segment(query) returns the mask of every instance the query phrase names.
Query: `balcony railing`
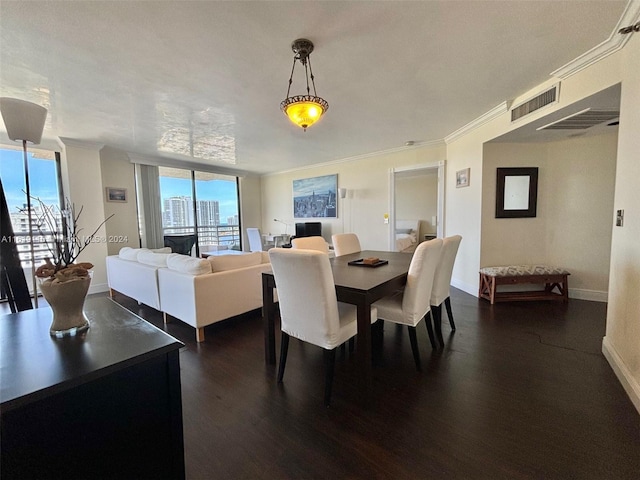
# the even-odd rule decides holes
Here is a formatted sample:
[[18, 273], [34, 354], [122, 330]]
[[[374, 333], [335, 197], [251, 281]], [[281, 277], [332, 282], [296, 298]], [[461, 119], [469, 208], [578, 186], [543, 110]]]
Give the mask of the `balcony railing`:
[[[200, 251], [204, 251], [218, 247], [223, 247], [229, 249], [240, 249], [241, 242], [240, 237], [240, 229], [239, 225], [216, 225], [214, 226], [198, 226], [197, 236]], [[163, 235], [193, 234], [196, 227], [192, 226], [170, 227], [163, 228]]]
[[[47, 246], [47, 242], [52, 240], [51, 236], [52, 232], [42, 232], [34, 235], [33, 253], [36, 267], [42, 264], [46, 258], [51, 258], [51, 254]], [[14, 237], [20, 260], [23, 269], [30, 269], [32, 258], [31, 259], [30, 237], [29, 233], [25, 232], [14, 233]]]

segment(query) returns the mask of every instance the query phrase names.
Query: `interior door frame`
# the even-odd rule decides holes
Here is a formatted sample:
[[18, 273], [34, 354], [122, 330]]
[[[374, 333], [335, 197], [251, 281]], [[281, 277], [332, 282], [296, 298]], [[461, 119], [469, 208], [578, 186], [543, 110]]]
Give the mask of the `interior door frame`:
[[406, 172], [416, 172], [424, 170], [437, 170], [438, 180], [437, 203], [437, 237], [442, 238], [444, 235], [444, 214], [445, 208], [444, 204], [445, 194], [445, 159], [437, 162], [392, 168], [389, 171], [389, 223], [391, 227], [389, 228], [388, 247], [390, 251], [396, 251], [395, 242], [396, 204], [396, 194], [395, 189], [396, 179], [396, 175], [400, 173], [406, 174]]

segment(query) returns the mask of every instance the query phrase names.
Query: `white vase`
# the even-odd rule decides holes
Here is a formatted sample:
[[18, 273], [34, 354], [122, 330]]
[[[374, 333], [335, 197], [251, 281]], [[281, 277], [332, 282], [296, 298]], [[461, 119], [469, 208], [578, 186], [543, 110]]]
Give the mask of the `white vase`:
[[39, 287], [44, 297], [49, 304], [53, 312], [53, 317], [50, 329], [50, 335], [57, 337], [74, 336], [88, 329], [89, 327], [89, 322], [83, 311], [84, 302], [91, 282], [92, 271], [89, 275], [82, 277], [77, 277], [64, 282], [59, 282], [50, 278], [40, 279]]

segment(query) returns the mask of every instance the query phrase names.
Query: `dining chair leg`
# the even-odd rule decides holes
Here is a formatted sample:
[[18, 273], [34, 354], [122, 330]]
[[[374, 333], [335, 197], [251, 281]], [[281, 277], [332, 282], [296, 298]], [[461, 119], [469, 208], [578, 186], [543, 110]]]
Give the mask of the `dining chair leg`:
[[333, 381], [335, 366], [335, 349], [329, 350], [324, 349], [324, 353], [325, 379], [325, 384], [324, 401], [326, 406], [329, 406], [332, 389], [332, 385]]
[[432, 315], [430, 310], [426, 315], [425, 314], [424, 320], [428, 334], [431, 346], [433, 350], [437, 349], [432, 323]]
[[456, 331], [456, 328], [452, 312], [450, 297], [447, 297], [444, 301], [448, 317], [450, 325], [452, 331]]
[[434, 328], [435, 334], [441, 347], [444, 347], [444, 341], [441, 328], [442, 312], [442, 305], [430, 308], [433, 315]]
[[281, 339], [281, 347], [279, 367], [278, 370], [277, 383], [282, 383], [286, 362], [288, 350], [289, 342], [289, 335], [283, 331]]
[[418, 346], [417, 339], [416, 327], [408, 326], [409, 336], [413, 355], [417, 370], [421, 372], [421, 365]]

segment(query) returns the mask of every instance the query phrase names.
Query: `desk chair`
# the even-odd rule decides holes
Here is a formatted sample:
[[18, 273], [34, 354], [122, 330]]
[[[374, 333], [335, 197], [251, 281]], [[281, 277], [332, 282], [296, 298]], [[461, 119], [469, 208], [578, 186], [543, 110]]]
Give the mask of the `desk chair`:
[[171, 252], [186, 255], [191, 255], [191, 251], [196, 242], [197, 236], [194, 234], [190, 234], [186, 235], [164, 235], [164, 247], [171, 247]]
[[251, 252], [261, 251], [265, 250], [261, 233], [259, 228], [254, 228], [248, 227], [250, 228], [246, 228], [247, 236], [249, 243], [249, 247]]
[[341, 234], [336, 234], [332, 235], [332, 241], [335, 254], [336, 257], [349, 254], [358, 252], [362, 250], [359, 240], [356, 234], [352, 233], [345, 233]]
[[[328, 255], [317, 251], [300, 249], [283, 249], [279, 248], [268, 251], [277, 288], [280, 311], [282, 336], [280, 359], [277, 382], [282, 384], [286, 363], [290, 336], [320, 347], [324, 349], [325, 384], [324, 403], [328, 406], [330, 402], [335, 362], [335, 348], [356, 335], [357, 331], [357, 307], [337, 301], [332, 271]], [[371, 314], [372, 322], [377, 319], [376, 309], [372, 307]]]
[[[417, 343], [416, 326], [422, 319], [430, 313], [430, 301], [435, 271], [440, 259], [443, 241], [439, 239], [420, 243], [413, 255], [409, 268], [406, 285], [403, 290], [399, 291], [392, 295], [381, 299], [373, 304], [378, 310], [378, 318], [402, 325], [407, 325], [414, 359], [417, 370], [421, 371], [419, 352]], [[425, 321], [429, 330], [430, 325]]]

